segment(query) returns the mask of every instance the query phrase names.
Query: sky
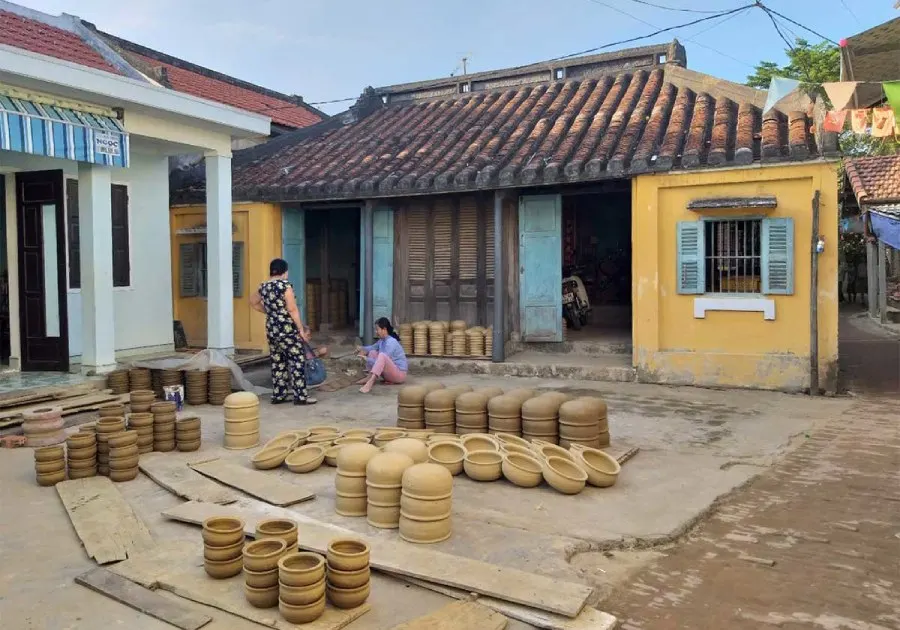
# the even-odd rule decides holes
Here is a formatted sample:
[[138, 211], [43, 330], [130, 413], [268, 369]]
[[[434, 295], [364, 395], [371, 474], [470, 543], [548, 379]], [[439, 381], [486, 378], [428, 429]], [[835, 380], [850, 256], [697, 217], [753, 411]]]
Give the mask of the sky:
[[[378, 86], [443, 77], [462, 72], [461, 59], [468, 56], [468, 72], [490, 70], [550, 59], [624, 39], [646, 35], [656, 30], [709, 16], [699, 11], [721, 11], [752, 4], [752, 0], [646, 0], [654, 4], [696, 12], [665, 10], [635, 0], [411, 0], [120, 0], [14, 0], [18, 3], [50, 14], [69, 13], [94, 23], [101, 30], [212, 69], [288, 94], [301, 94], [308, 103], [358, 97], [366, 86]], [[675, 36], [687, 47], [688, 68], [742, 83], [761, 59], [785, 63], [784, 44], [766, 14], [756, 7], [732, 16], [717, 18], [618, 48], [668, 42]], [[764, 0], [768, 7], [835, 41], [899, 16], [892, 0]], [[352, 101], [318, 106], [329, 114], [344, 110]], [[789, 29], [815, 43], [819, 38], [790, 23]]]

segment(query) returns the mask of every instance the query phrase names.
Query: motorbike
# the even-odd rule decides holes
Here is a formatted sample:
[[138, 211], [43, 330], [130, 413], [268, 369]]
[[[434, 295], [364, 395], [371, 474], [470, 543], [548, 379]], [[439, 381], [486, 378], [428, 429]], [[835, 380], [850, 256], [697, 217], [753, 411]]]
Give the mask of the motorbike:
[[583, 282], [576, 269], [570, 269], [565, 272], [562, 282], [562, 296], [563, 314], [569, 327], [574, 330], [578, 330], [587, 323], [591, 308], [589, 298]]

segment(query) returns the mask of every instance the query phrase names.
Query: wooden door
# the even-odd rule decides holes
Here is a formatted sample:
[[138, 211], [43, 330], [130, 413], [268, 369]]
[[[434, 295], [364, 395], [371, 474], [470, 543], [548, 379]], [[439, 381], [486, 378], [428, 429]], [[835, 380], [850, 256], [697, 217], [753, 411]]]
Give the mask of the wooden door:
[[22, 371], [69, 371], [68, 323], [66, 281], [66, 252], [63, 171], [20, 172], [16, 175], [20, 321], [21, 367]]
[[390, 207], [381, 206], [374, 208], [373, 221], [373, 318], [386, 317], [392, 320], [394, 261], [394, 213]]
[[521, 328], [524, 341], [562, 341], [562, 292], [561, 195], [520, 196], [519, 207], [519, 218], [520, 306]]
[[308, 323], [308, 315], [306, 311], [306, 270], [305, 217], [304, 210], [299, 208], [284, 208], [282, 212], [282, 258], [288, 263], [288, 277], [294, 288], [295, 298], [304, 323]]

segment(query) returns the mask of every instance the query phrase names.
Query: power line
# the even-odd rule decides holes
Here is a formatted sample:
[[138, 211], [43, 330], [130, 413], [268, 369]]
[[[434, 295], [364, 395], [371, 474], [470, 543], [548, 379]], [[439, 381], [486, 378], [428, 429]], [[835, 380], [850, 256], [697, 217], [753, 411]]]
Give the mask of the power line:
[[631, 0], [634, 2], [644, 5], [660, 9], [679, 12], [706, 14], [718, 13], [718, 11], [710, 10], [699, 10], [665, 6], [649, 2], [645, 0]]
[[860, 20], [856, 14], [852, 10], [844, 0], [839, 0], [844, 9], [853, 17], [857, 24], [861, 26], [862, 24]]
[[798, 27], [803, 29], [832, 44], [838, 46], [839, 44], [833, 40], [794, 20], [774, 10], [763, 5], [761, 1], [757, 0], [756, 5], [768, 12], [770, 12], [793, 24]]
[[316, 102], [307, 103], [310, 105], [320, 105], [338, 103], [343, 102], [354, 101], [358, 99], [358, 97], [349, 97], [347, 98], [338, 99]]
[[785, 43], [790, 51], [794, 51], [794, 46], [784, 34], [774, 16], [768, 8], [760, 6], [766, 15], [771, 21], [776, 31], [781, 38]]

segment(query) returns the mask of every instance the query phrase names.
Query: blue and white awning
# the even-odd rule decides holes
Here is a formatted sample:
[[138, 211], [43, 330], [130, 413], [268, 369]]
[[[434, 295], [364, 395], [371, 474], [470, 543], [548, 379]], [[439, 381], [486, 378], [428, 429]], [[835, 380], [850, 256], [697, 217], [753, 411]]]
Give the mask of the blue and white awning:
[[38, 155], [113, 166], [125, 167], [129, 166], [129, 138], [121, 123], [115, 118], [7, 96], [0, 93], [0, 149]]
[[900, 205], [883, 205], [879, 206], [868, 206], [870, 216], [872, 229], [878, 239], [893, 248], [900, 250]]

